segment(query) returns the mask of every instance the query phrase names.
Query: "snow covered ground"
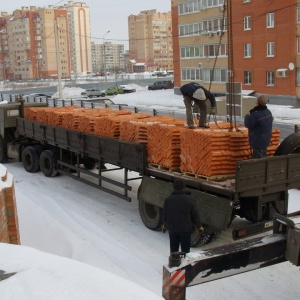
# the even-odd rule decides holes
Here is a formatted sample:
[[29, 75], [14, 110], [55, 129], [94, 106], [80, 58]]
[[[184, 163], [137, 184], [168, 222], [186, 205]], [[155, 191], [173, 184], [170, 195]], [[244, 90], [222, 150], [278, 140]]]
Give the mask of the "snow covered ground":
[[[22, 246], [0, 244], [0, 270], [18, 273], [8, 279], [0, 281], [0, 300], [17, 299], [25, 300], [108, 299], [161, 299], [162, 281], [162, 267], [168, 263], [169, 249], [168, 235], [148, 230], [140, 220], [136, 196], [139, 180], [132, 181], [131, 203], [125, 201], [64, 176], [50, 178], [44, 177], [41, 173], [27, 174], [20, 162], [12, 161], [5, 165], [14, 177], [21, 241]], [[212, 282], [187, 288], [187, 300], [210, 299], [241, 299], [245, 300], [262, 299], [299, 299], [299, 288], [300, 276], [299, 267], [292, 266], [289, 261], [281, 264]], [[131, 105], [137, 105], [139, 102], [153, 104], [155, 108], [159, 103], [166, 107], [182, 106], [182, 97], [173, 95], [171, 90], [164, 91], [146, 91], [115, 96], [114, 102], [126, 102]], [[278, 107], [270, 105], [273, 115], [278, 113], [277, 118], [293, 117], [299, 122], [299, 110], [286, 107]], [[232, 243], [231, 230], [227, 230], [217, 241], [198, 249], [193, 247], [192, 252], [225, 244]], [[289, 212], [300, 209], [300, 190], [290, 190]], [[116, 170], [111, 176], [119, 179], [122, 174]], [[243, 221], [238, 219], [233, 222], [232, 227]]]

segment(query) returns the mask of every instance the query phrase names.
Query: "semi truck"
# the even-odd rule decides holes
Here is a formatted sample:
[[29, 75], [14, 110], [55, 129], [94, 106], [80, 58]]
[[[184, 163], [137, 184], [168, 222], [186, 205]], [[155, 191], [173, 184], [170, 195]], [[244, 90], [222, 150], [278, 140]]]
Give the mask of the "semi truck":
[[[49, 106], [49, 100], [42, 102], [28, 102], [21, 100], [0, 104], [0, 163], [5, 163], [11, 158], [18, 159], [22, 164], [25, 170], [30, 173], [41, 171], [46, 177], [52, 177], [60, 174], [74, 178], [91, 186], [112, 194], [124, 200], [131, 201], [130, 192], [133, 187], [129, 184], [134, 180], [138, 180], [139, 185], [137, 196], [141, 220], [146, 227], [152, 230], [160, 230], [162, 223], [162, 211], [164, 200], [173, 190], [172, 184], [177, 177], [184, 181], [187, 193], [191, 195], [205, 228], [204, 233], [194, 230], [192, 234], [192, 246], [194, 247], [208, 243], [217, 238], [223, 230], [228, 230], [235, 216], [249, 220], [250, 225], [233, 231], [233, 238], [238, 239], [272, 228], [273, 224], [272, 218], [275, 212], [285, 216], [288, 211], [288, 190], [300, 187], [300, 132], [293, 133], [283, 140], [272, 157], [245, 160], [236, 162], [236, 171], [233, 179], [223, 181], [209, 180], [204, 178], [153, 166], [147, 162], [147, 147], [143, 144], [106, 137], [49, 125], [24, 118], [24, 108], [45, 106]], [[115, 170], [122, 170], [122, 180], [109, 175]], [[123, 109], [120, 105], [116, 109]], [[57, 105], [54, 100], [53, 106]]]

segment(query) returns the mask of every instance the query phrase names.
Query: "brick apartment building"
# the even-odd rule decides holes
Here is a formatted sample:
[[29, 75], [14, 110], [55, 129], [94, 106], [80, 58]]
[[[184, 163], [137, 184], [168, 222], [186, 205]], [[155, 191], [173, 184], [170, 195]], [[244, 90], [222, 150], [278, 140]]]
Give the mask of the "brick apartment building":
[[[266, 94], [272, 103], [295, 104], [300, 97], [300, 62], [299, 58], [300, 48], [300, 0], [279, 1], [241, 0], [172, 0], [172, 28], [174, 55], [174, 76], [175, 90], [177, 91], [182, 84], [192, 81], [200, 82], [213, 92], [225, 93], [226, 83], [228, 79], [228, 74], [234, 74], [234, 82], [241, 82], [243, 90], [250, 90], [258, 94]], [[228, 70], [229, 49], [232, 49], [232, 60], [233, 70]], [[228, 44], [228, 33], [230, 21], [232, 24], [232, 44]], [[232, 14], [228, 15], [228, 7], [231, 3]]]
[[128, 18], [129, 46], [129, 55], [130, 60], [138, 64], [145, 64], [145, 71], [166, 70], [173, 70], [173, 56], [172, 33], [172, 27], [171, 12], [163, 13], [157, 12], [154, 8], [154, 10], [141, 11], [139, 15], [130, 15]]
[[84, 3], [69, 1], [66, 5], [58, 7], [39, 8], [34, 6], [26, 7], [22, 7], [16, 10], [11, 14], [4, 12], [0, 12], [0, 80], [23, 80], [45, 78], [57, 78], [58, 74], [57, 65], [57, 51], [60, 55], [60, 64], [62, 77], [70, 77], [71, 72], [82, 73], [92, 71], [91, 58], [89, 8]]

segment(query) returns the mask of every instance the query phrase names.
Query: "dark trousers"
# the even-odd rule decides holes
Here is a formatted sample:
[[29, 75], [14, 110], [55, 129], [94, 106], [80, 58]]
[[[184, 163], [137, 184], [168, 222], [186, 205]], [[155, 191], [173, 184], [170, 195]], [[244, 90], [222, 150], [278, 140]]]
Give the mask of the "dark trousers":
[[191, 241], [191, 232], [169, 232], [170, 244], [170, 252], [178, 252], [179, 250], [179, 246], [181, 246], [181, 251], [187, 253], [191, 252], [190, 251]]
[[267, 154], [266, 149], [253, 149], [252, 159], [253, 157], [253, 159], [267, 157]]

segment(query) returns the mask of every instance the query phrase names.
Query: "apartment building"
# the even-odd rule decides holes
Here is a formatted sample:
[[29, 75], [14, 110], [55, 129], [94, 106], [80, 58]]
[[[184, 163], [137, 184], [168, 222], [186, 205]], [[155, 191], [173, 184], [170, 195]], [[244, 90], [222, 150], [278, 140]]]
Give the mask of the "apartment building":
[[91, 57], [90, 31], [89, 8], [83, 3], [69, 1], [67, 5], [56, 7], [51, 5], [46, 8], [40, 8], [35, 6], [25, 7], [16, 10], [11, 14], [4, 12], [0, 12], [0, 80], [23, 80], [45, 78], [58, 78], [58, 59], [62, 78], [67, 78], [71, 76], [71, 72], [79, 74], [90, 72], [92, 70]]
[[[192, 81], [199, 82], [213, 92], [220, 93], [225, 93], [228, 76], [233, 76], [234, 82], [241, 82], [243, 90], [253, 91], [257, 95], [266, 94], [272, 103], [278, 103], [295, 104], [300, 97], [300, 0], [274, 1], [244, 0], [172, 0], [172, 23], [174, 55], [174, 82], [176, 92], [182, 84]], [[228, 62], [231, 67], [228, 71]]]
[[251, 0], [245, 0], [241, 1], [235, 1], [232, 10], [233, 25], [234, 67], [235, 81], [241, 82], [244, 90], [253, 90], [258, 94], [267, 94], [272, 103], [293, 103], [296, 99], [300, 97], [300, 60], [299, 56], [300, 52], [300, 40], [299, 36], [300, 32], [300, 6], [296, 6], [299, 1], [293, 0], [268, 2]]
[[88, 73], [92, 72], [91, 40], [90, 38], [91, 34], [90, 21], [90, 13], [89, 8], [86, 3], [82, 2], [78, 2], [68, 1], [69, 2], [62, 7], [67, 10], [68, 16], [69, 47], [70, 51], [69, 55], [70, 57], [70, 61], [71, 73], [74, 75], [85, 75]]
[[224, 92], [227, 79], [228, 63], [227, 26], [227, 16], [224, 4], [224, 0], [189, 0], [185, 1], [179, 0], [174, 0], [172, 3], [172, 26], [173, 40], [174, 80], [175, 90], [179, 93], [179, 87], [184, 84], [192, 81], [199, 82], [204, 86], [214, 92]]
[[130, 60], [139, 63], [144, 63], [146, 67], [152, 70], [173, 70], [173, 56], [172, 33], [172, 23], [171, 12], [163, 13], [157, 12], [155, 9], [151, 10], [142, 11], [137, 15], [130, 15], [128, 18], [129, 46]]
[[97, 72], [103, 73], [106, 68], [106, 72], [111, 72], [116, 73], [120, 71], [124, 71], [124, 44], [115, 44], [110, 42], [106, 42], [99, 44], [92, 42], [91, 46], [92, 60], [92, 69], [93, 73], [99, 73]]
[[[0, 58], [1, 62], [0, 77], [3, 80], [9, 79], [16, 80], [22, 80], [42, 78], [53, 78], [57, 77], [56, 41], [57, 40], [61, 55], [61, 68], [63, 77], [70, 77], [69, 66], [67, 19], [67, 15], [65, 10], [55, 9], [51, 7], [44, 9], [40, 9], [34, 6], [29, 7], [21, 7], [21, 9], [16, 10], [10, 15], [1, 12], [0, 31], [1, 47], [1, 54]], [[56, 21], [57, 31], [57, 36], [55, 36], [54, 20]]]

